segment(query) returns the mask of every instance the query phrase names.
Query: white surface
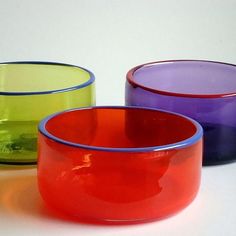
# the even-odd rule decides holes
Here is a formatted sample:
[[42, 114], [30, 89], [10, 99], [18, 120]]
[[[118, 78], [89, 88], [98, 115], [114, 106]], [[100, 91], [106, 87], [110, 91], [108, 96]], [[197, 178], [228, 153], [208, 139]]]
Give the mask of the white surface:
[[[148, 0], [64, 0], [0, 0], [0, 61], [34, 60], [63, 62], [80, 65], [90, 69], [96, 74], [97, 98], [97, 105], [115, 104], [119, 105], [124, 104], [124, 80], [127, 70], [138, 64], [156, 60], [175, 59], [208, 59], [236, 63], [236, 0], [228, 0]], [[203, 169], [202, 184], [198, 197], [188, 208], [172, 218], [152, 223], [128, 226], [105, 226], [89, 225], [64, 221], [51, 216], [44, 208], [37, 190], [36, 179], [36, 173], [34, 169], [22, 170], [8, 170], [0, 169], [0, 235], [84, 235], [93, 235], [97, 236], [116, 235], [128, 236], [137, 235], [219, 235], [236, 236], [236, 164], [220, 166]]]

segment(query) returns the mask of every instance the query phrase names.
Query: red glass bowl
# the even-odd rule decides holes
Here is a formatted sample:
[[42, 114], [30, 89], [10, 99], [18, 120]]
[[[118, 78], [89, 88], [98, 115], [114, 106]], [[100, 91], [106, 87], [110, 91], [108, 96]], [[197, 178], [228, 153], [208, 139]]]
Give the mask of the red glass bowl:
[[84, 221], [97, 221], [119, 223], [125, 223], [144, 222], [170, 216], [187, 206], [197, 194], [200, 182], [202, 158], [202, 128], [198, 123], [184, 116], [160, 110], [134, 107], [93, 107], [65, 111], [50, 116], [41, 121], [39, 128], [38, 180], [40, 192], [47, 205], [58, 212], [75, 217]]

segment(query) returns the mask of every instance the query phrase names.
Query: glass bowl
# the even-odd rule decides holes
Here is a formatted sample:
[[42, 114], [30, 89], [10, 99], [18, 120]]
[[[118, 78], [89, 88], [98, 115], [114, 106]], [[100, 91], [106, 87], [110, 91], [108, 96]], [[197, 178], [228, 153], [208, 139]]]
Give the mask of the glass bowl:
[[37, 129], [38, 122], [47, 115], [66, 109], [93, 105], [95, 101], [94, 94], [94, 75], [89, 71], [83, 68], [66, 64], [43, 62], [12, 62], [10, 63], [1, 63], [0, 66], [0, 163], [5, 164], [32, 164], [36, 163]]
[[195, 60], [176, 60], [172, 61], [163, 61], [145, 64], [136, 67], [130, 70], [127, 75], [126, 88], [126, 105], [152, 107], [172, 111], [186, 115], [198, 121], [203, 126], [204, 132], [204, 146], [203, 165], [213, 165], [234, 162], [236, 159], [236, 120], [235, 116], [236, 112], [236, 66], [231, 64], [211, 61]]
[[184, 116], [159, 110], [130, 107], [93, 107], [66, 111], [52, 115], [40, 122], [39, 129], [38, 180], [40, 193], [49, 207], [57, 212], [74, 217], [80, 220], [93, 222], [120, 223], [145, 222], [169, 216], [179, 211], [188, 205], [197, 194], [200, 182], [202, 159], [202, 128], [198, 123]]

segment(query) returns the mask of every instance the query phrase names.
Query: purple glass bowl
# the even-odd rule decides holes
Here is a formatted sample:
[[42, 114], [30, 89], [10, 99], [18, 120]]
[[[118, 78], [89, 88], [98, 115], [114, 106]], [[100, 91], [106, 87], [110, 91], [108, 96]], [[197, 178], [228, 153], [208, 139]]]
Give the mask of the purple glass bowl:
[[180, 113], [195, 119], [200, 122], [204, 129], [204, 152], [203, 165], [212, 165], [229, 163], [236, 161], [236, 65], [212, 61], [194, 60], [175, 60], [171, 61], [163, 61], [145, 64], [136, 67], [132, 69], [127, 73], [126, 91], [126, 105], [153, 107], [163, 109]]

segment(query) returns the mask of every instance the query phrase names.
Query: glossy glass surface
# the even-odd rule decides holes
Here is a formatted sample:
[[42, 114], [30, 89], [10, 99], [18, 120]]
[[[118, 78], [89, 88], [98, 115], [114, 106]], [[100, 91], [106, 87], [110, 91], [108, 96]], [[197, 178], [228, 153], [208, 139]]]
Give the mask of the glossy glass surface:
[[94, 77], [92, 73], [82, 68], [69, 65], [54, 63], [32, 62], [19, 62], [17, 63], [10, 63], [0, 64], [0, 163], [11, 164], [31, 164], [36, 162], [37, 130], [37, 126], [39, 121], [46, 116], [55, 112], [70, 108], [89, 106], [94, 104]]
[[169, 216], [177, 212], [188, 205], [196, 196], [200, 182], [202, 155], [202, 130], [199, 124], [187, 118], [178, 115], [150, 109], [121, 107], [93, 107], [95, 108], [78, 109], [57, 114], [44, 119], [40, 124], [39, 131], [38, 178], [40, 193], [47, 204], [56, 211], [86, 221], [98, 221], [118, 223], [148, 221]]
[[236, 121], [235, 117], [236, 111], [236, 66], [230, 64], [206, 61], [186, 60], [174, 61], [159, 62], [142, 65], [134, 68], [128, 72], [126, 86], [126, 105], [153, 107], [176, 112], [186, 115], [200, 122], [204, 129], [204, 150], [203, 165], [211, 165], [222, 164], [236, 161]]

